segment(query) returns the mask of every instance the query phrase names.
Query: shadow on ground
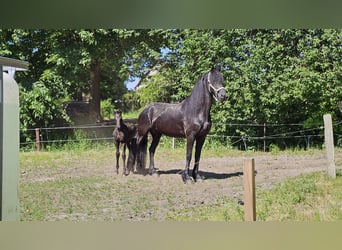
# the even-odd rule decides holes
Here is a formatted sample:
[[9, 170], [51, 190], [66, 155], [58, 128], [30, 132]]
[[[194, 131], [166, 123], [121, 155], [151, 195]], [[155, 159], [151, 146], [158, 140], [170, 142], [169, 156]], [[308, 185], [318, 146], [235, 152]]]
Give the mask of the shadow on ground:
[[[199, 171], [200, 175], [205, 179], [226, 179], [234, 177], [242, 176], [243, 174], [242, 172], [226, 173], [217, 173], [213, 172]], [[171, 169], [173, 170], [169, 170], [163, 171], [165, 170], [159, 170], [158, 173], [160, 175], [179, 174], [181, 174], [183, 170], [179, 169]], [[191, 176], [191, 173], [190, 174]]]

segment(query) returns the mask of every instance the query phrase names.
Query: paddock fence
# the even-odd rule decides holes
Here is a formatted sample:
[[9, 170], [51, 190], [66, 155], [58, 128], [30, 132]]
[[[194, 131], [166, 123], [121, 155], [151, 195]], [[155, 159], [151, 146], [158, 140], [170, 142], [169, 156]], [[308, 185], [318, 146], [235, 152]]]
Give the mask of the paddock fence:
[[[322, 120], [322, 125], [312, 128], [304, 128], [303, 124], [275, 124], [263, 123], [259, 124], [247, 123], [213, 123], [210, 133], [207, 136], [207, 140], [206, 144], [219, 144], [231, 148], [236, 148], [243, 150], [269, 151], [275, 148], [284, 149], [290, 147], [297, 147], [306, 149], [315, 146], [322, 146], [324, 142], [324, 126]], [[89, 124], [78, 126], [48, 127], [36, 128], [30, 128], [20, 131], [21, 135], [20, 147], [35, 148], [39, 150], [50, 145], [62, 145], [68, 143], [78, 143], [82, 142], [99, 143], [109, 143], [113, 142], [113, 131], [115, 127], [115, 123], [107, 123], [103, 124]], [[168, 145], [172, 148], [185, 144], [185, 139], [162, 137], [161, 144]], [[342, 141], [341, 127], [342, 121], [333, 123], [335, 144], [340, 146]]]

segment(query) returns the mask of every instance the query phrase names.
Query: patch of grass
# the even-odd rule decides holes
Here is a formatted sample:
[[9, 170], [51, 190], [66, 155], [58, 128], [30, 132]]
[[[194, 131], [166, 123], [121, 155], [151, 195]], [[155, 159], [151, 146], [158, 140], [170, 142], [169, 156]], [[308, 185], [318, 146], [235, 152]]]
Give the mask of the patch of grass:
[[20, 186], [21, 216], [21, 220], [26, 221], [47, 221], [70, 220], [100, 221], [109, 220], [127, 220], [150, 208], [150, 202], [147, 196], [140, 195], [136, 191], [140, 185], [145, 185], [139, 180], [129, 180], [123, 183], [118, 182], [114, 179], [95, 176], [96, 177], [66, 178], [57, 180], [31, 183], [22, 183]]
[[239, 221], [243, 220], [244, 216], [244, 212], [243, 207], [237, 204], [234, 200], [227, 197], [219, 197], [214, 204], [206, 205], [204, 204], [169, 212], [167, 215], [167, 219], [171, 221]]
[[82, 164], [84, 159], [95, 159], [99, 163], [108, 161], [110, 159], [114, 159], [114, 146], [110, 146], [106, 147], [102, 147], [85, 150], [76, 149], [70, 150], [56, 150], [51, 152], [45, 151], [35, 152], [37, 151], [27, 152], [20, 152], [20, 167], [21, 171], [25, 171], [33, 169], [50, 169], [62, 167], [66, 165], [71, 165], [75, 167], [87, 167]]
[[[92, 213], [97, 209], [96, 199], [97, 201], [100, 197], [99, 196], [104, 195], [105, 190], [98, 192], [95, 184], [103, 181], [104, 180], [98, 177], [94, 178], [72, 178], [59, 180], [55, 181], [37, 182], [32, 185], [32, 183], [24, 183], [20, 185], [21, 219], [25, 221], [50, 220], [62, 220], [68, 217], [75, 219], [83, 219], [87, 215], [83, 212]], [[90, 196], [96, 196], [90, 200]]]
[[[314, 173], [288, 179], [268, 191], [261, 191], [257, 192], [256, 197], [257, 202], [256, 207], [257, 221], [329, 221], [342, 220], [342, 171], [340, 168], [337, 172], [337, 179], [328, 178], [325, 173]], [[228, 198], [218, 199], [215, 205], [208, 205], [196, 206], [168, 213], [168, 220], [185, 221], [244, 221], [244, 210], [243, 206], [238, 205], [235, 200]]]
[[263, 220], [267, 221], [271, 220], [284, 221], [323, 221], [342, 220], [342, 170], [337, 170], [337, 179], [332, 179], [327, 177], [325, 172], [302, 175], [298, 177], [289, 179], [268, 192], [261, 192], [257, 200], [257, 205], [259, 212], [257, 216], [259, 220]]
[[320, 191], [315, 183], [317, 176], [315, 175], [309, 175], [305, 176], [303, 175], [294, 179], [289, 179], [278, 185], [272, 190], [268, 192], [261, 192], [257, 200], [257, 206], [259, 210], [258, 217], [259, 220], [297, 220], [297, 207], [311, 205], [313, 196], [319, 195]]

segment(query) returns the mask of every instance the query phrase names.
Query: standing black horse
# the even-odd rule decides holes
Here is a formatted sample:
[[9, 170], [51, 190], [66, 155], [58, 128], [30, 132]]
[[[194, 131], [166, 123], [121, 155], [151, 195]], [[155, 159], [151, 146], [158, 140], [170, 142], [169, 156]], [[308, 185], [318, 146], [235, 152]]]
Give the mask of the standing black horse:
[[206, 137], [211, 127], [210, 111], [213, 99], [223, 102], [226, 98], [226, 92], [224, 88], [224, 82], [223, 77], [219, 68], [213, 68], [210, 72], [205, 74], [197, 83], [193, 89], [190, 96], [178, 104], [159, 103], [155, 103], [148, 106], [141, 112], [138, 118], [138, 135], [137, 140], [139, 151], [137, 157], [138, 167], [144, 168], [145, 164], [147, 144], [147, 135], [149, 131], [152, 136], [152, 142], [149, 149], [150, 157], [149, 173], [152, 174], [156, 172], [154, 164], [154, 153], [162, 135], [185, 138], [187, 139], [186, 160], [185, 169], [182, 174], [182, 178], [185, 183], [190, 181], [189, 168], [192, 155], [192, 148], [196, 140], [195, 157], [195, 161], [192, 176], [195, 181], [200, 180], [199, 169], [199, 164], [202, 147]]

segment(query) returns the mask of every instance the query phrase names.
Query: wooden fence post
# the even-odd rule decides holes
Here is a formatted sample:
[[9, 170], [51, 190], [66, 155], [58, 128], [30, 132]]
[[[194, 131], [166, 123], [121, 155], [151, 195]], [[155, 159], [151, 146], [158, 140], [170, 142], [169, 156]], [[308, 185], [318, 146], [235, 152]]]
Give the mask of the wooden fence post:
[[36, 150], [39, 151], [40, 151], [40, 135], [39, 128], [37, 128], [35, 129], [36, 143]]
[[326, 152], [327, 164], [327, 173], [329, 177], [336, 178], [336, 169], [334, 159], [334, 143], [333, 136], [332, 119], [330, 114], [326, 114], [323, 116], [324, 122], [324, 136]]
[[244, 194], [244, 201], [245, 217], [245, 221], [255, 221], [256, 219], [256, 210], [255, 189], [255, 168], [254, 159], [246, 159], [248, 160], [244, 160], [243, 169]]

